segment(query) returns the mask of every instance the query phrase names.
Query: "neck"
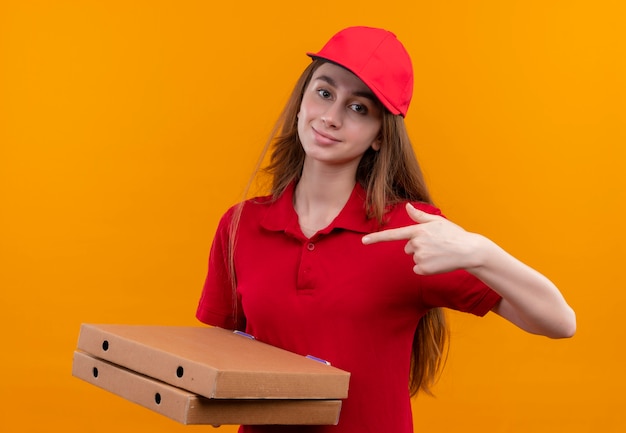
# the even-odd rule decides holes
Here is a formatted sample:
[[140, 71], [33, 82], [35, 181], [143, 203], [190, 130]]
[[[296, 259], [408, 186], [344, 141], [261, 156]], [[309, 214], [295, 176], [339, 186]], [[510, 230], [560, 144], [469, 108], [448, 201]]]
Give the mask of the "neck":
[[341, 170], [307, 169], [306, 162], [301, 177], [296, 187], [294, 197], [294, 207], [298, 215], [301, 228], [304, 234], [309, 237], [330, 224], [343, 208], [348, 200], [354, 188], [355, 182], [355, 173], [351, 170]]

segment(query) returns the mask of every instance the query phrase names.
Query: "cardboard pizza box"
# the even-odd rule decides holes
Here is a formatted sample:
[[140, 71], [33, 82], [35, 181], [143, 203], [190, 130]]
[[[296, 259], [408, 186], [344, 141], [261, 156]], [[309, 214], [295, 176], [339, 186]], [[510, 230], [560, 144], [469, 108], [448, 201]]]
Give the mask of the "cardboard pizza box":
[[78, 349], [99, 358], [208, 398], [223, 399], [342, 399], [347, 397], [350, 373], [331, 366], [217, 327], [152, 326], [142, 325], [82, 324], [78, 341]]
[[270, 424], [312, 425], [337, 425], [341, 407], [341, 400], [255, 400], [209, 399], [175, 387], [81, 352], [76, 350], [73, 360], [72, 375], [96, 386], [183, 424], [203, 424], [216, 425], [239, 424], [255, 425]]

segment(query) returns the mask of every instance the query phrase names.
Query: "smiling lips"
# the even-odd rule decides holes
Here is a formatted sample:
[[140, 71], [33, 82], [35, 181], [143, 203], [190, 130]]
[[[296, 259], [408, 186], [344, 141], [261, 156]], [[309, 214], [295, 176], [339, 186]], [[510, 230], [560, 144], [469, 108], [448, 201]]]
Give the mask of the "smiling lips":
[[331, 145], [339, 142], [342, 140], [337, 139], [330, 135], [322, 133], [314, 128], [312, 128], [314, 137], [316, 141], [320, 144]]

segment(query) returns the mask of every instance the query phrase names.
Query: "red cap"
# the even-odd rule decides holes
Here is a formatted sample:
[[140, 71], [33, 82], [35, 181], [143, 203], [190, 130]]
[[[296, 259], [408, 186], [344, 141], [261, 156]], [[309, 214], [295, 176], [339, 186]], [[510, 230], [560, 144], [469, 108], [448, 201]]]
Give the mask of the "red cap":
[[382, 29], [359, 26], [344, 29], [333, 36], [318, 53], [307, 53], [310, 57], [324, 59], [337, 64], [351, 71], [365, 83], [392, 114], [406, 116], [413, 92], [413, 72], [411, 60], [405, 48], [392, 32]]

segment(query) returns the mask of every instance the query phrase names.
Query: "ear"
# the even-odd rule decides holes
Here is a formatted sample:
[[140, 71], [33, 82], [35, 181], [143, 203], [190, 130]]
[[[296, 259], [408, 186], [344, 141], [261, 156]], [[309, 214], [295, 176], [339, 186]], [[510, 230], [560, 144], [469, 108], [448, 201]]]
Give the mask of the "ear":
[[375, 151], [378, 152], [381, 148], [381, 143], [379, 139], [377, 139], [371, 144], [371, 148]]

